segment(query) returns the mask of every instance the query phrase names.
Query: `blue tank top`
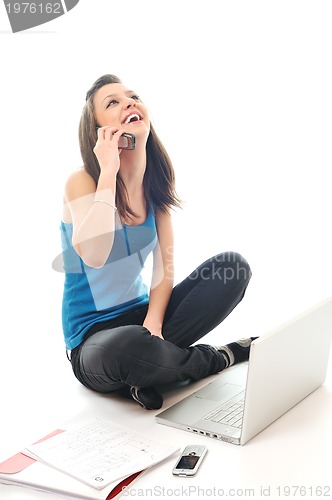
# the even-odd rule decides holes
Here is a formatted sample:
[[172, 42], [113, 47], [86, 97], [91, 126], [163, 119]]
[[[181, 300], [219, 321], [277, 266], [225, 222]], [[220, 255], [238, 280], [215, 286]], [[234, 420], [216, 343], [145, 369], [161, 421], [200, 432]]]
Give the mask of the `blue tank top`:
[[73, 228], [72, 224], [61, 221], [61, 231], [63, 263], [65, 275], [64, 289], [62, 305], [62, 322], [66, 348], [72, 350], [82, 342], [85, 334], [95, 323], [115, 318], [136, 307], [149, 302], [148, 288], [144, 282], [141, 273], [147, 258], [154, 248], [157, 242], [157, 235], [155, 218], [154, 214], [150, 211], [145, 222], [136, 226], [121, 224], [116, 228], [112, 250], [104, 266], [98, 269], [87, 266], [78, 255], [72, 245], [72, 238]]

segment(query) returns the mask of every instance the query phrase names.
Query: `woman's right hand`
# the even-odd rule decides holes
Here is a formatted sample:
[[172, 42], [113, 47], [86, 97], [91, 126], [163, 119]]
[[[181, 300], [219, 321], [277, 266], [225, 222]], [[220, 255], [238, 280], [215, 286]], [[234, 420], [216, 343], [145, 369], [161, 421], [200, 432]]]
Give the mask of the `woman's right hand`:
[[122, 150], [118, 148], [118, 143], [120, 137], [124, 131], [121, 129], [119, 130], [115, 127], [108, 126], [105, 126], [98, 128], [97, 133], [98, 136], [96, 144], [93, 150], [98, 160], [100, 167], [102, 173], [110, 173], [116, 176], [119, 170], [120, 166], [120, 155]]

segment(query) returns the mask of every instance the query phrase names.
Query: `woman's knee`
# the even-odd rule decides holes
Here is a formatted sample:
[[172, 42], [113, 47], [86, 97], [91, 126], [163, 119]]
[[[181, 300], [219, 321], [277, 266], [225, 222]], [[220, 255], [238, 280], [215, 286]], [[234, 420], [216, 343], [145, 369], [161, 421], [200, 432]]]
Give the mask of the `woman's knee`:
[[211, 259], [212, 267], [211, 266], [212, 276], [219, 278], [222, 283], [226, 285], [232, 282], [241, 282], [244, 284], [248, 284], [252, 275], [250, 267], [248, 263], [240, 253], [234, 252], [228, 251], [230, 252], [224, 252], [217, 255]]

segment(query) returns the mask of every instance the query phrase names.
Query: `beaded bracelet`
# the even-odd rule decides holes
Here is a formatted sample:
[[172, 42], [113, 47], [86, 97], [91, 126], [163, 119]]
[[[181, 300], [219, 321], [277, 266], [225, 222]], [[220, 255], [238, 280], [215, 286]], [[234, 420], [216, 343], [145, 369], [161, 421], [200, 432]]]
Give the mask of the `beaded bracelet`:
[[110, 206], [116, 210], [117, 210], [117, 207], [113, 204], [107, 201], [103, 200], [94, 200], [93, 203], [97, 202], [104, 203]]

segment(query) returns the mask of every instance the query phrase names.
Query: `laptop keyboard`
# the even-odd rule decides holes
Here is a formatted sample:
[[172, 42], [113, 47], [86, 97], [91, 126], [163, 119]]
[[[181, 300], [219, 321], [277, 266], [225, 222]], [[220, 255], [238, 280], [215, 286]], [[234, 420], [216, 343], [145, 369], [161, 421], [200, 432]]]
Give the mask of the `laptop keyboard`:
[[230, 425], [234, 427], [240, 428], [242, 424], [243, 415], [244, 409], [244, 401], [245, 391], [243, 391], [237, 395], [213, 410], [203, 417], [204, 420]]

